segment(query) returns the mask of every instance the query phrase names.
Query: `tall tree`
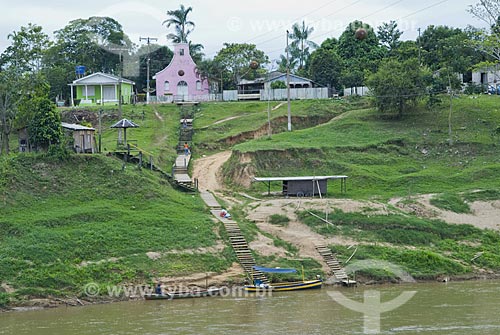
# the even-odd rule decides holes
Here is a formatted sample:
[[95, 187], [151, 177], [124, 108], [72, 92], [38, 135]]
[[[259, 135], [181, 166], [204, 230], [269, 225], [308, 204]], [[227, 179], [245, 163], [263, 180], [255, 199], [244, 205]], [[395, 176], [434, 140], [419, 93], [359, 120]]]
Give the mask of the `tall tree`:
[[263, 51], [257, 49], [255, 45], [253, 44], [224, 43], [224, 47], [218, 52], [214, 59], [217, 62], [224, 68], [227, 75], [231, 77], [232, 85], [229, 87], [235, 88], [242, 78], [253, 79], [265, 73], [266, 72], [262, 68], [258, 69], [251, 69], [249, 64], [253, 61], [257, 62], [261, 67], [264, 64], [268, 63], [268, 58]]
[[18, 111], [19, 104], [22, 97], [22, 91], [24, 87], [24, 75], [19, 75], [15, 68], [9, 67], [0, 72], [0, 132], [1, 144], [0, 153], [4, 155], [9, 154], [10, 150], [9, 143], [10, 135], [14, 125]]
[[168, 47], [155, 44], [149, 44], [149, 55], [148, 52], [148, 46], [146, 45], [141, 46], [125, 63], [124, 76], [125, 76], [133, 80], [136, 84], [136, 88], [139, 92], [143, 92], [147, 85], [147, 59], [150, 58], [150, 74], [153, 75], [166, 67], [170, 62], [173, 57], [173, 52]]
[[225, 70], [221, 64], [215, 60], [211, 59], [205, 59], [197, 63], [197, 71], [200, 75], [200, 79], [209, 81], [211, 92], [222, 92], [221, 90], [223, 86], [223, 74]]
[[313, 33], [314, 29], [313, 27], [309, 27], [305, 25], [305, 21], [302, 21], [302, 24], [295, 23], [292, 27], [292, 31], [290, 32], [289, 37], [292, 41], [290, 47], [298, 51], [298, 71], [302, 70], [310, 54], [310, 49], [314, 49], [319, 46], [314, 42], [309, 40], [311, 34]]
[[399, 47], [401, 43], [400, 38], [403, 33], [398, 29], [396, 21], [391, 21], [389, 23], [385, 22], [381, 26], [377, 27], [377, 37], [379, 38], [381, 45], [385, 47], [390, 53]]
[[[425, 64], [435, 71], [442, 67], [442, 64], [448, 62], [461, 55], [464, 43], [458, 41], [458, 36], [462, 35], [461, 39], [466, 39], [467, 37], [460, 28], [453, 28], [446, 26], [439, 26], [429, 25], [423, 32], [421, 36], [417, 40], [417, 44], [422, 48], [422, 63]], [[446, 53], [446, 50], [451, 43], [456, 50], [452, 53]]]
[[68, 64], [73, 67], [77, 65], [85, 65], [90, 73], [101, 71], [111, 73], [118, 71], [120, 61], [118, 55], [119, 51], [115, 49], [126, 49], [129, 53], [133, 48], [133, 44], [123, 31], [122, 25], [110, 17], [91, 17], [87, 19], [78, 19], [72, 21], [62, 29], [55, 31], [56, 42], [49, 52], [49, 56], [46, 61], [48, 66], [57, 65]]
[[167, 38], [171, 40], [174, 43], [188, 43], [187, 37], [192, 31], [195, 26], [194, 22], [188, 20], [188, 16], [191, 11], [192, 13], [192, 7], [186, 8], [182, 3], [179, 9], [167, 11], [167, 14], [170, 18], [164, 21], [163, 24], [166, 24], [167, 28], [173, 25], [174, 27], [175, 33], [171, 33], [167, 35]]
[[29, 23], [27, 27], [21, 27], [20, 31], [15, 31], [8, 35], [8, 39], [12, 39], [12, 43], [0, 56], [0, 67], [10, 66], [20, 73], [28, 72], [35, 73], [41, 69], [43, 56], [46, 50], [51, 44], [48, 35], [44, 33], [42, 27], [31, 23]]
[[[337, 49], [339, 55], [344, 61], [345, 66], [342, 76], [342, 84], [347, 87], [364, 86], [365, 72], [375, 72], [381, 59], [383, 58], [385, 53], [379, 42], [378, 38], [372, 28], [368, 25], [360, 21], [354, 21], [346, 28], [339, 38]], [[356, 38], [356, 30], [361, 28], [366, 30], [367, 34], [364, 39], [360, 39]]]
[[30, 141], [37, 150], [47, 150], [49, 146], [58, 144], [61, 142], [62, 134], [60, 113], [56, 109], [56, 105], [48, 98], [49, 86], [45, 83], [41, 83], [28, 95], [28, 99], [24, 99], [25, 106], [22, 107], [30, 111], [31, 117], [28, 126], [28, 132], [30, 136]]
[[45, 53], [43, 61], [45, 74], [51, 87], [50, 98], [54, 99], [57, 95], [60, 99], [70, 97], [70, 89], [68, 83], [75, 79], [75, 66], [80, 65], [86, 66], [87, 73], [102, 72], [119, 74], [120, 61], [117, 49], [125, 49], [129, 51], [120, 51], [125, 55], [133, 50], [134, 45], [123, 31], [122, 25], [110, 17], [89, 17], [91, 18], [73, 20], [61, 29], [55, 31], [55, 42]]
[[424, 67], [419, 66], [418, 59], [411, 59], [401, 62], [393, 58], [389, 58], [382, 61], [377, 72], [370, 75], [367, 79], [367, 84], [373, 94], [377, 108], [384, 113], [395, 113], [399, 118], [412, 107], [415, 105], [418, 100], [423, 99], [426, 95], [426, 88], [431, 77], [430, 72]]
[[478, 50], [485, 54], [489, 58], [493, 60], [493, 62], [498, 63], [500, 62], [500, 0], [480, 0], [477, 4], [470, 6], [469, 11], [473, 16], [486, 23], [489, 27], [489, 31], [485, 30], [479, 30], [475, 32], [475, 37], [472, 44]]
[[309, 72], [310, 78], [314, 81], [322, 85], [334, 88], [338, 90], [341, 88], [340, 84], [340, 80], [342, 68], [342, 60], [334, 49], [329, 49], [321, 47], [312, 53], [310, 57]]

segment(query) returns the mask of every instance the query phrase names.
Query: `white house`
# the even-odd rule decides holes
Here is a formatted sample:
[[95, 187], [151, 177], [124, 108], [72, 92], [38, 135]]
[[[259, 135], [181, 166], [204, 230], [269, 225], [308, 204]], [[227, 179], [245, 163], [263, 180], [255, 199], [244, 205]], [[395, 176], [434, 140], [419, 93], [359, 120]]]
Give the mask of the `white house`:
[[495, 86], [500, 85], [500, 63], [499, 65], [492, 67], [484, 68], [477, 71], [472, 72], [472, 82], [476, 84], [484, 85], [488, 85]]

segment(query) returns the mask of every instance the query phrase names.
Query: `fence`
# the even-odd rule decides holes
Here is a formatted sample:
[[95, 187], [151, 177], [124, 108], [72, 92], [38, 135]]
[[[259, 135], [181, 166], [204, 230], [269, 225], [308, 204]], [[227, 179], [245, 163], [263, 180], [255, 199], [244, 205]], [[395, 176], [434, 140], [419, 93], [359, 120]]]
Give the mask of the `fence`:
[[353, 87], [344, 89], [344, 96], [349, 96], [353, 95], [364, 96], [368, 94], [369, 92], [369, 91], [368, 87], [364, 86], [360, 87]]
[[[238, 94], [238, 90], [224, 90], [222, 94], [209, 94], [190, 96], [192, 95], [176, 95], [154, 96], [150, 96], [150, 102], [155, 103], [169, 103], [181, 101], [197, 101], [201, 102], [210, 101], [232, 101], [245, 100], [250, 98], [263, 101], [272, 100], [287, 100], [287, 89], [273, 89], [269, 90], [260, 90], [260, 93], [246, 94]], [[328, 88], [294, 88], [290, 90], [290, 100], [307, 99], [328, 99]]]
[[[294, 88], [290, 90], [290, 100], [307, 99], [328, 99], [328, 88]], [[260, 90], [260, 100], [266, 101], [269, 100], [287, 100], [287, 89], [272, 89], [270, 90]]]

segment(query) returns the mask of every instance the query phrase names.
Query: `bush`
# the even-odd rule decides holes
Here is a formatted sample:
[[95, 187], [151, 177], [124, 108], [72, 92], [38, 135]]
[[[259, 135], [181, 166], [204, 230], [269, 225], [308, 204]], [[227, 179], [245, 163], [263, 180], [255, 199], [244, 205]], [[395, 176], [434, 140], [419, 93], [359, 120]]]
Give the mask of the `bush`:
[[50, 145], [46, 154], [46, 157], [48, 157], [55, 160], [62, 161], [66, 161], [70, 158], [71, 154], [69, 150], [67, 148], [65, 143], [62, 143], [58, 144]]
[[286, 83], [283, 81], [276, 81], [271, 83], [271, 89], [286, 89], [287, 87]]
[[10, 301], [10, 298], [8, 293], [6, 293], [0, 292], [0, 307], [6, 306]]
[[481, 84], [472, 83], [468, 83], [470, 84], [467, 84], [464, 90], [464, 93], [469, 95], [474, 94], [480, 94], [485, 92], [486, 90], [486, 86]]
[[290, 220], [287, 216], [282, 215], [278, 214], [274, 214], [270, 216], [268, 220], [270, 224], [278, 225], [283, 226], [287, 226]]
[[445, 193], [432, 198], [431, 197], [430, 203], [438, 208], [450, 211], [457, 213], [472, 213], [469, 204], [465, 203], [461, 196], [455, 194], [451, 194]]

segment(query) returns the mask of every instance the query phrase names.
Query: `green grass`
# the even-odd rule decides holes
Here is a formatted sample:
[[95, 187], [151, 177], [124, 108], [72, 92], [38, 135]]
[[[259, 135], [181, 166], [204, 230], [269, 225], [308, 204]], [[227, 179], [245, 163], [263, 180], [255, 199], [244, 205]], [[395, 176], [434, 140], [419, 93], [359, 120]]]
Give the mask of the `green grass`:
[[274, 214], [270, 216], [269, 216], [268, 220], [270, 224], [278, 225], [283, 226], [288, 226], [288, 224], [290, 220], [287, 216], [278, 214]]
[[[329, 219], [334, 225], [329, 225], [305, 212], [300, 212], [299, 216], [302, 222], [309, 226], [316, 232], [326, 236], [345, 236], [359, 242], [358, 249], [353, 260], [374, 259], [383, 260], [401, 266], [416, 278], [427, 279], [435, 278], [442, 274], [453, 275], [472, 273], [473, 266], [495, 271], [500, 270], [500, 232], [484, 230], [468, 225], [448, 224], [441, 221], [424, 219], [394, 214], [390, 215], [366, 215], [359, 213], [347, 213], [337, 210], [329, 215]], [[339, 246], [332, 246], [334, 252], [338, 253], [341, 260], [345, 260], [353, 253], [353, 249]], [[393, 279], [391, 275], [383, 271], [368, 271], [363, 275], [382, 280]], [[482, 253], [482, 257], [474, 258], [478, 253]], [[320, 217], [323, 213], [316, 212]]]
[[[160, 168], [169, 171], [171, 166], [175, 160], [176, 154], [176, 147], [179, 137], [179, 128], [180, 112], [178, 107], [173, 104], [166, 104], [162, 105], [124, 105], [122, 111], [122, 118], [128, 118], [140, 126], [136, 128], [127, 129], [127, 140], [132, 141], [136, 141], [138, 147], [147, 153], [153, 155], [155, 164], [158, 164]], [[108, 152], [117, 150], [118, 130], [109, 127], [118, 121], [118, 111], [116, 106], [104, 106], [103, 108], [99, 107], [82, 107], [81, 109], [96, 113], [96, 121], [98, 112], [102, 109], [102, 148], [103, 152]], [[94, 124], [94, 128], [98, 130], [98, 123]], [[96, 130], [96, 141], [98, 137], [98, 132]]]
[[431, 198], [430, 201], [431, 204], [439, 208], [457, 213], [471, 213], [471, 209], [469, 205], [465, 202], [461, 196], [457, 194], [443, 193], [445, 194], [440, 194]]
[[464, 199], [470, 202], [477, 201], [484, 201], [499, 200], [500, 198], [500, 190], [486, 189], [484, 190], [470, 191], [464, 194], [463, 195]]
[[[262, 135], [267, 134], [268, 116], [268, 102], [255, 101], [257, 102], [210, 103], [202, 104], [200, 112], [196, 114], [194, 140], [196, 145], [201, 147], [205, 153], [228, 148], [243, 140], [238, 140], [238, 136], [250, 133], [246, 138], [253, 138], [253, 132], [260, 130]], [[293, 101], [291, 104], [294, 129], [303, 129], [322, 123], [349, 110], [362, 106], [366, 106], [367, 101], [321, 100], [304, 100], [302, 101]], [[270, 102], [270, 108], [282, 106], [270, 112], [271, 126], [273, 133], [279, 133], [287, 131], [287, 104], [282, 102]]]
[[[87, 282], [110, 283], [114, 284], [133, 281], [146, 280], [156, 274], [169, 275], [187, 274], [191, 271], [222, 271], [230, 266], [233, 260], [229, 254], [208, 255], [182, 254], [183, 250], [214, 246], [218, 238], [214, 232], [215, 226], [200, 198], [173, 190], [167, 181], [147, 169], [139, 170], [133, 164], [122, 170], [122, 161], [104, 156], [94, 155], [73, 155], [65, 162], [53, 161], [49, 158], [38, 155], [13, 155], [0, 160], [1, 181], [0, 186], [0, 255], [0, 282], [7, 282], [16, 289], [32, 290], [49, 295], [51, 289], [60, 290], [60, 294], [76, 294]], [[168, 254], [159, 261], [150, 261], [145, 255], [149, 250]], [[167, 253], [173, 249], [179, 254], [171, 255]], [[81, 267], [83, 261], [92, 263]]]
[[[462, 264], [437, 252], [429, 250], [421, 249], [412, 250], [407, 248], [394, 248], [372, 245], [359, 245], [356, 253], [350, 262], [354, 262], [357, 260], [380, 260], [389, 262], [400, 267], [416, 279], [434, 279], [441, 275], [462, 275], [471, 272], [471, 267]], [[359, 272], [355, 275], [361, 274], [370, 278], [378, 280], [389, 280], [396, 279], [397, 276], [389, 270], [379, 269], [367, 269]], [[339, 258], [344, 259], [352, 255], [352, 250], [348, 250], [344, 247], [337, 246], [333, 246], [332, 251], [337, 254]]]
[[[235, 153], [225, 170], [226, 177], [237, 176], [242, 169], [249, 169], [259, 176], [336, 175], [345, 174], [349, 176], [347, 194], [341, 194], [337, 186], [331, 188], [330, 196], [339, 197], [387, 199], [393, 197], [424, 193], [456, 193], [474, 190], [500, 190], [500, 181], [497, 177], [500, 172], [500, 136], [496, 131], [500, 117], [499, 98], [495, 96], [483, 96], [477, 99], [462, 97], [454, 101], [454, 112], [452, 117], [453, 145], [448, 144], [448, 110], [446, 106], [430, 111], [422, 107], [400, 119], [384, 118], [372, 109], [351, 110], [345, 113], [342, 118], [316, 127], [273, 135], [272, 139], [262, 138], [245, 142], [234, 147]], [[265, 191], [265, 184], [254, 183], [251, 190], [257, 194]], [[251, 163], [239, 163], [242, 156], [252, 159]]]
[[[470, 225], [447, 224], [442, 221], [436, 220], [430, 220], [394, 214], [388, 215], [367, 215], [360, 213], [345, 213], [340, 210], [336, 210], [328, 215], [328, 219], [333, 225], [326, 224], [322, 221], [306, 212], [299, 212], [299, 217], [302, 222], [314, 229], [318, 233], [329, 236], [340, 235], [348, 236], [358, 241], [383, 242], [400, 245], [424, 246], [437, 243], [444, 239], [463, 240], [475, 240], [483, 231]], [[315, 214], [319, 216], [324, 216], [324, 213], [316, 212]]]

